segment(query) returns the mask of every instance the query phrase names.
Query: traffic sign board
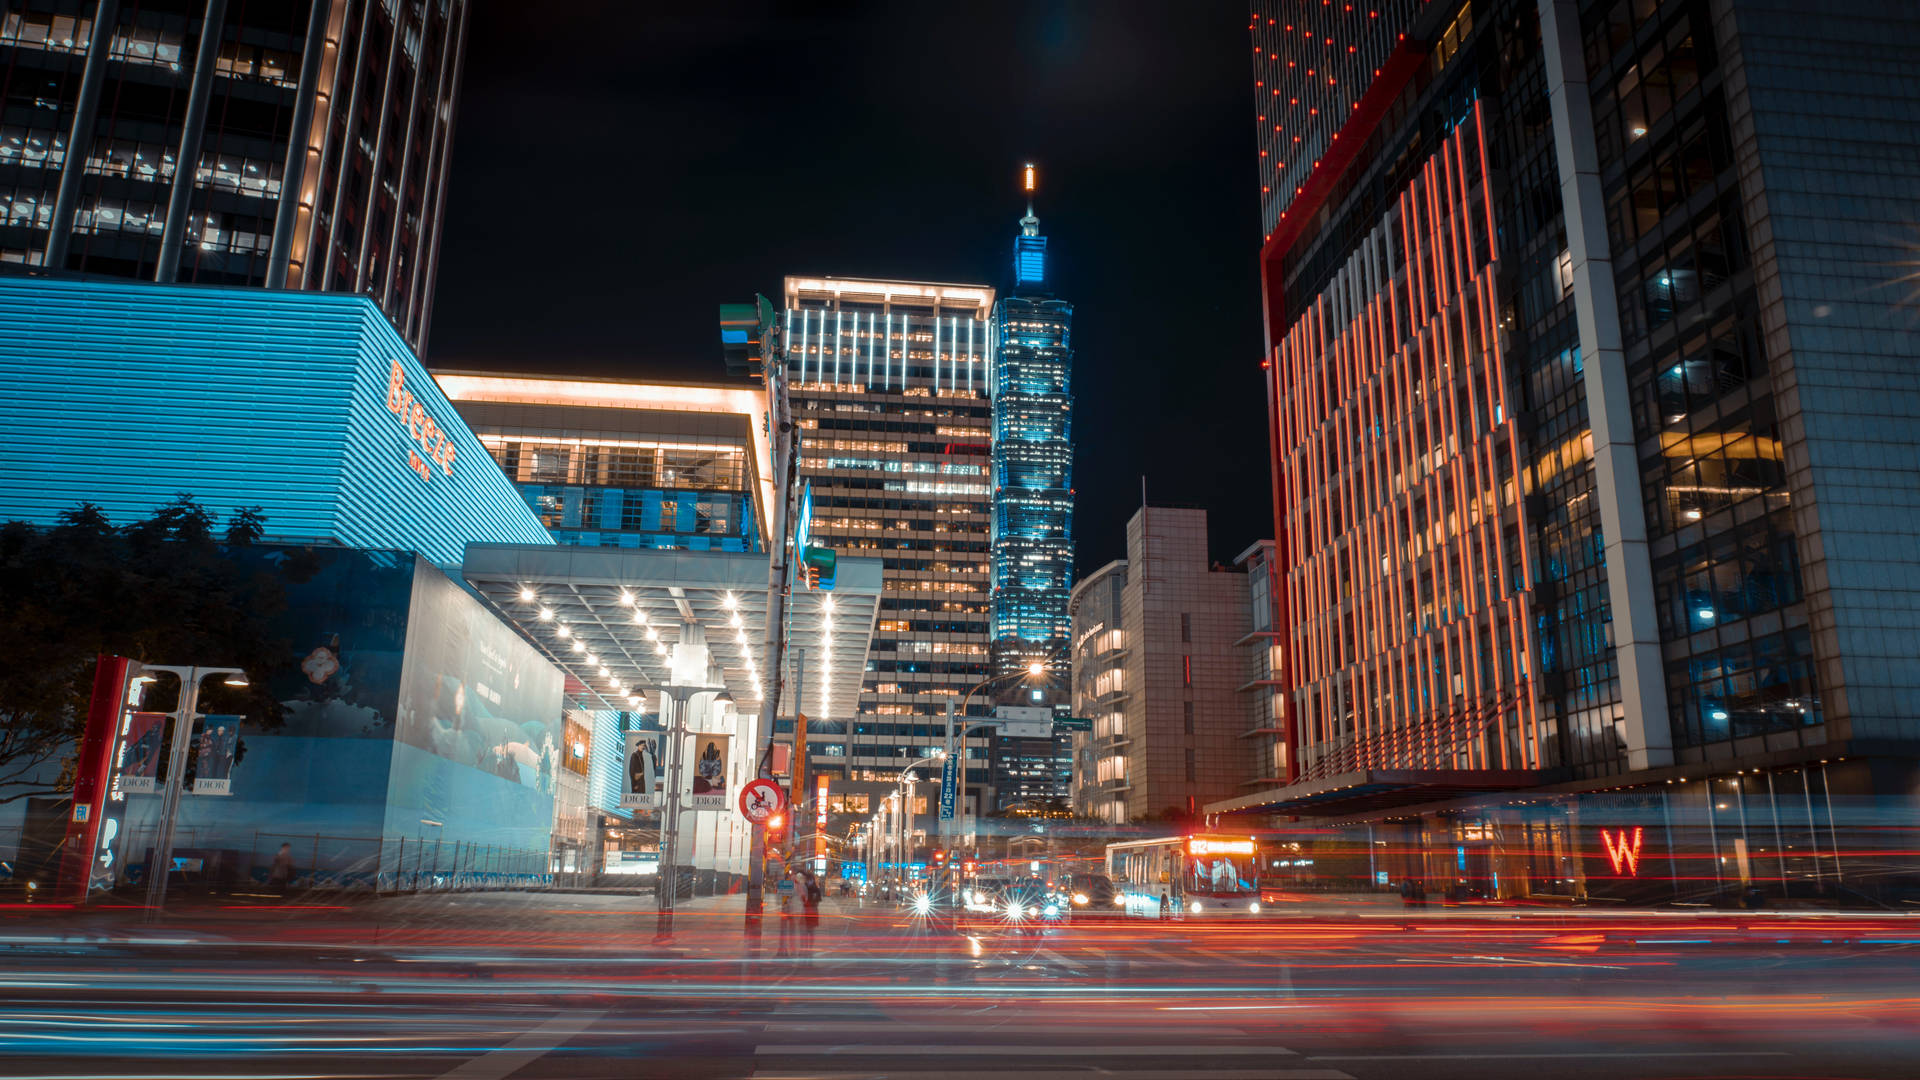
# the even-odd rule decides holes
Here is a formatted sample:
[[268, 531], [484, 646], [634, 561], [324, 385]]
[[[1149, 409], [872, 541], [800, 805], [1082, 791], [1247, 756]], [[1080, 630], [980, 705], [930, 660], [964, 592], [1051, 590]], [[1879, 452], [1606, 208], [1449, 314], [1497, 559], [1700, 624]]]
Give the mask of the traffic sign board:
[[739, 798], [739, 809], [743, 816], [752, 824], [763, 824], [785, 805], [785, 792], [778, 784], [763, 778], [757, 778], [744, 785]]

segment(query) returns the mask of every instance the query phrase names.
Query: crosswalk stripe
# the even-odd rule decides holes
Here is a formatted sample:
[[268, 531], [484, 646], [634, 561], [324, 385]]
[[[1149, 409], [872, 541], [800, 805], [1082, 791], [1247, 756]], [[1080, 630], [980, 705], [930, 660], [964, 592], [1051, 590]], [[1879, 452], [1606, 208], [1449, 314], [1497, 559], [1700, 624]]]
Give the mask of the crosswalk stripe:
[[[877, 1076], [891, 1080], [913, 1080], [917, 1077], [927, 1080], [1084, 1080], [1089, 1074], [1085, 1069], [1069, 1068], [1034, 1070], [982, 1069], [962, 1070], [943, 1068], [932, 1071], [888, 1068], [884, 1072], [804, 1071], [755, 1069], [751, 1080], [874, 1080]], [[1175, 1070], [1148, 1069], [1109, 1073], [1116, 1080], [1354, 1080], [1351, 1074], [1337, 1069], [1319, 1068], [1272, 1069], [1205, 1069], [1182, 1068]]]
[[996, 1044], [990, 1045], [981, 1043], [950, 1045], [911, 1044], [831, 1044], [815, 1043], [759, 1045], [755, 1055], [818, 1056], [913, 1056], [917, 1055], [1072, 1056], [1094, 1057], [1172, 1055], [1189, 1057], [1298, 1056], [1292, 1049], [1268, 1045], [1233, 1046], [1212, 1044], [1201, 1047], [1188, 1043], [1161, 1045], [1130, 1045], [1110, 1043], [1083, 1046]]

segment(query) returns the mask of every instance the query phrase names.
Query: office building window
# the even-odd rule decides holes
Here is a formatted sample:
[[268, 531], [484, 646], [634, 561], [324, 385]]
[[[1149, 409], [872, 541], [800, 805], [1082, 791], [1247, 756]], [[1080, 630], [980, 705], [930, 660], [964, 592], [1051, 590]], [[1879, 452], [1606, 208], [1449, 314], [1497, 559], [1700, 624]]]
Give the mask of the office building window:
[[1191, 623], [1189, 614], [1183, 612], [1180, 616], [1180, 640], [1183, 642], [1191, 642]]
[[1190, 701], [1183, 702], [1184, 710], [1184, 734], [1189, 735], [1195, 734], [1195, 720], [1194, 703]]

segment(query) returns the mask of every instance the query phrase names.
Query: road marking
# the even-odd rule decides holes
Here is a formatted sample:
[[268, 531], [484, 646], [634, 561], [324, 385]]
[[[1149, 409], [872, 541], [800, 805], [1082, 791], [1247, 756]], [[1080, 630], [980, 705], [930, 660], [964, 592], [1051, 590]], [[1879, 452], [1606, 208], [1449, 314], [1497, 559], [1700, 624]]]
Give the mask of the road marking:
[[942, 1068], [936, 1071], [889, 1069], [884, 1072], [803, 1072], [758, 1069], [750, 1075], [755, 1080], [873, 1080], [877, 1076], [903, 1080], [922, 1078], [926, 1080], [1084, 1080], [1091, 1075], [1109, 1075], [1121, 1080], [1355, 1080], [1350, 1074], [1339, 1069], [1319, 1068], [1277, 1069], [1217, 1069], [1139, 1070], [1094, 1074], [1083, 1068], [1070, 1068], [1035, 1070], [984, 1069], [958, 1070]]
[[606, 1010], [577, 1010], [561, 1014], [523, 1034], [504, 1046], [466, 1062], [441, 1075], [440, 1080], [501, 1080], [557, 1048], [601, 1017]]
[[1087, 970], [1084, 965], [1068, 959], [1052, 949], [1042, 949], [1036, 954], [1042, 959], [1048, 962], [1065, 968], [1077, 974], [1083, 973]]
[[1298, 1056], [1296, 1051], [1280, 1046], [1227, 1046], [1210, 1044], [1201, 1046], [1188, 1042], [1163, 1045], [1127, 1045], [1111, 1043], [1081, 1046], [999, 1044], [991, 1047], [980, 1044], [941, 1045], [915, 1044], [771, 1044], [756, 1046], [755, 1055], [820, 1056], [946, 1055], [961, 1056], [1131, 1056], [1176, 1055], [1184, 1057], [1241, 1056]]
[[1550, 1052], [1530, 1053], [1489, 1053], [1483, 1054], [1457, 1053], [1359, 1055], [1313, 1055], [1306, 1060], [1317, 1061], [1478, 1060], [1536, 1059], [1646, 1058], [1775, 1057], [1793, 1056], [1789, 1052], [1773, 1051], [1627, 1051], [1623, 1052], [1587, 1052], [1571, 1054]]

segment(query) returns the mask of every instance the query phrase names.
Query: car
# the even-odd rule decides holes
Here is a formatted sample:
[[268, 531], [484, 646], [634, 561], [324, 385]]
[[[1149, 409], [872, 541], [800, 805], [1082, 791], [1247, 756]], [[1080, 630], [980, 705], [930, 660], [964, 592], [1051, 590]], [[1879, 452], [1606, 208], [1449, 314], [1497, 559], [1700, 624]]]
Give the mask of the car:
[[1111, 878], [1104, 874], [1077, 873], [1069, 876], [1066, 884], [1069, 897], [1070, 911], [1079, 916], [1088, 916], [1124, 912], [1124, 899]]
[[977, 878], [965, 888], [966, 908], [975, 911], [1000, 911], [1004, 909], [1012, 883], [1011, 879], [1003, 878]]

